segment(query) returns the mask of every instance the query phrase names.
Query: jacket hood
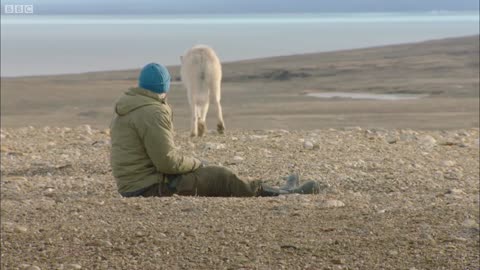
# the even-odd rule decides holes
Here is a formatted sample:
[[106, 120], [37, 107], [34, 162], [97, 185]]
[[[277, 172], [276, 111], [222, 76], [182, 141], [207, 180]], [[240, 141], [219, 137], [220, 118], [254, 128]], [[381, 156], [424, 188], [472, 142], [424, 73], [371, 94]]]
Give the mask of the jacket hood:
[[118, 115], [122, 116], [127, 114], [137, 109], [145, 106], [158, 104], [161, 103], [165, 103], [165, 98], [162, 98], [157, 94], [145, 89], [141, 88], [131, 88], [118, 100], [115, 106], [115, 111]]

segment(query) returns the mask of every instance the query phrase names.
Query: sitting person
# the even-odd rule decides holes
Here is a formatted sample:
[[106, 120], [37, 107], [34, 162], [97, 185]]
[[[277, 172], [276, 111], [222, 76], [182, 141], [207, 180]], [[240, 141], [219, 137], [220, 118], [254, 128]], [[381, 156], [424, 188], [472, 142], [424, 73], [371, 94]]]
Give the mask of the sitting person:
[[286, 185], [280, 188], [274, 188], [259, 181], [246, 181], [241, 179], [229, 169], [219, 166], [206, 166], [197, 158], [181, 155], [176, 151], [173, 136], [172, 112], [166, 100], [170, 85], [170, 76], [168, 70], [162, 65], [152, 63], [145, 66], [142, 70], [139, 77], [139, 87], [132, 88], [120, 97], [115, 106], [115, 114], [111, 126], [111, 163], [113, 174], [116, 180], [119, 193], [125, 197], [133, 197], [170, 196], [174, 194], [192, 196], [248, 197], [257, 196], [276, 196], [280, 194], [298, 193], [311, 194], [319, 192], [319, 184], [313, 180], [299, 186], [297, 174], [288, 177]]

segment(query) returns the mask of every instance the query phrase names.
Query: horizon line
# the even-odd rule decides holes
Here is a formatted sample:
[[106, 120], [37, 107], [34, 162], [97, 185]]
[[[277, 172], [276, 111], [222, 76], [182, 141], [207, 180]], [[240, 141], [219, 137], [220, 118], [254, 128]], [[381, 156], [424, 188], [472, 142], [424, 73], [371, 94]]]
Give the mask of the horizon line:
[[451, 10], [445, 9], [431, 9], [425, 10], [421, 9], [405, 10], [400, 10], [364, 11], [360, 10], [354, 11], [252, 11], [240, 12], [234, 11], [190, 12], [180, 12], [176, 11], [168, 12], [100, 12], [36, 12], [29, 14], [6, 13], [4, 8], [1, 13], [3, 16], [14, 17], [23, 17], [45, 15], [117, 15], [214, 15], [229, 14], [227, 15], [236, 14], [241, 15], [248, 14], [256, 14], [260, 15], [265, 14], [337, 14], [360, 13], [369, 14], [382, 13], [386, 14], [391, 13], [404, 13], [408, 12], [417, 13], [430, 13], [434, 14], [462, 12], [475, 12], [480, 15], [480, 9], [455, 9]]

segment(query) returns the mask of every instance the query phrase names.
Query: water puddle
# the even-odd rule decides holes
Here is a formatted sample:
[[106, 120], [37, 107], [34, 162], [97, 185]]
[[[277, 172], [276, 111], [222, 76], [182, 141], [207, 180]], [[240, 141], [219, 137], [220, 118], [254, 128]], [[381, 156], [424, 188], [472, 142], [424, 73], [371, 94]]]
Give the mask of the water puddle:
[[423, 98], [429, 96], [427, 95], [403, 94], [381, 94], [363, 93], [341, 92], [323, 92], [319, 93], [309, 93], [305, 95], [318, 98], [329, 99], [357, 99], [380, 100], [386, 100], [390, 101], [401, 100], [411, 100]]

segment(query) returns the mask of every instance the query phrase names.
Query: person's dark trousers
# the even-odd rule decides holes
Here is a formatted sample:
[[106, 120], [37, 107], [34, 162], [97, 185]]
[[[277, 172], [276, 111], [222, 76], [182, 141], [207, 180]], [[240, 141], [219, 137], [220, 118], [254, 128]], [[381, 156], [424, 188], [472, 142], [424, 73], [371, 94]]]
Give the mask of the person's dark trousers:
[[206, 196], [229, 197], [251, 197], [259, 195], [259, 191], [261, 186], [261, 181], [246, 181], [241, 179], [235, 174], [227, 168], [219, 166], [209, 166], [205, 167], [202, 167], [188, 174], [177, 175], [174, 180], [176, 193], [179, 195], [196, 196]]
[[140, 196], [146, 197], [159, 196], [169, 196], [176, 194], [186, 196], [200, 196], [223, 197], [242, 197], [265, 196], [274, 196], [279, 194], [262, 194], [262, 181], [246, 181], [241, 179], [235, 174], [227, 168], [219, 166], [206, 166], [198, 169], [190, 173], [178, 175], [167, 175], [165, 183], [160, 184], [156, 184], [147, 188]]

